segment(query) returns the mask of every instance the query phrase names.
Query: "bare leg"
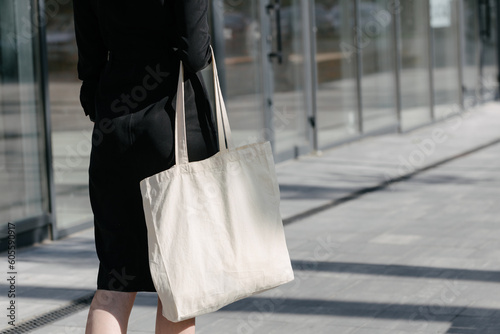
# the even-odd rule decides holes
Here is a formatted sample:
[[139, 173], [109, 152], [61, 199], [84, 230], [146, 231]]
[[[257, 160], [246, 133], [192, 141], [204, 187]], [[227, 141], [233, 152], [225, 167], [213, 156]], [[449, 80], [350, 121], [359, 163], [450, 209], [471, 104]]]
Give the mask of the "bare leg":
[[124, 292], [101, 290], [97, 290], [92, 301], [87, 319], [86, 334], [126, 334], [130, 314], [137, 292]]
[[195, 318], [190, 319], [183, 321], [175, 323], [170, 321], [162, 316], [162, 303], [158, 297], [158, 303], [156, 319], [156, 327], [155, 334], [195, 334]]

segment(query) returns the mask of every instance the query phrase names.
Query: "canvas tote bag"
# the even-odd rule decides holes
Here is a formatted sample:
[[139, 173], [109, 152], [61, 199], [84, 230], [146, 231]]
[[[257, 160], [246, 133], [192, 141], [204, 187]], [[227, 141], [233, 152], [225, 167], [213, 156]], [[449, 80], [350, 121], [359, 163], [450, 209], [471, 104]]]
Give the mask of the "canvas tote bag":
[[185, 121], [183, 68], [181, 63], [176, 104], [175, 137], [175, 165], [169, 169], [142, 180], [140, 184], [147, 227], [150, 268], [154, 284], [163, 306], [163, 316], [174, 323], [214, 311], [232, 302], [278, 286], [292, 280], [294, 276], [286, 244], [279, 208], [279, 192], [270, 142], [257, 143], [234, 148], [226, 110], [220, 88], [215, 61], [212, 54], [216, 107], [216, 116], [220, 151], [208, 159], [194, 162], [188, 162]]

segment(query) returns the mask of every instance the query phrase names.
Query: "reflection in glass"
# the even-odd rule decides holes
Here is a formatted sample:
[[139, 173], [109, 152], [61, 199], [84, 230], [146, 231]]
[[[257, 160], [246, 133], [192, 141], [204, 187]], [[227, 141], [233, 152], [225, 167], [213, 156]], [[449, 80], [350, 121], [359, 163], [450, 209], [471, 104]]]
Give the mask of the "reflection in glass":
[[58, 221], [58, 228], [63, 229], [90, 222], [92, 218], [92, 214], [88, 196], [88, 171], [90, 148], [90, 137], [93, 123], [86, 117], [79, 103], [79, 91], [81, 83], [78, 79], [76, 70], [77, 58], [77, 52], [73, 24], [73, 13], [71, 0], [60, 3], [54, 11], [47, 18], [47, 34], [49, 77], [49, 88], [51, 111], [53, 154], [53, 162], [56, 203], [56, 213]]
[[[433, 37], [434, 63], [433, 73], [434, 87], [434, 108], [436, 120], [447, 116], [460, 111], [460, 92], [461, 86], [459, 74], [459, 68], [458, 25], [457, 0], [439, 1], [431, 0], [431, 13], [440, 13], [439, 20], [434, 20], [431, 15], [431, 29]], [[445, 9], [433, 10], [432, 6], [442, 7], [446, 7]]]
[[283, 160], [293, 158], [297, 155], [306, 153], [309, 149], [309, 143], [307, 135], [306, 109], [305, 80], [304, 72], [307, 66], [305, 52], [311, 51], [304, 46], [303, 34], [310, 27], [304, 27], [304, 1], [292, 0], [282, 4], [281, 11], [281, 28], [283, 43], [283, 61], [281, 65], [273, 61], [274, 73], [274, 101], [273, 110], [275, 138], [275, 151], [277, 160]]
[[221, 83], [225, 89], [225, 97], [235, 144], [254, 142], [263, 137], [262, 129], [264, 125], [262, 90], [261, 59], [261, 39], [259, 5], [258, 1], [241, 1], [223, 0], [223, 44], [225, 56], [224, 63], [219, 67]]
[[363, 132], [369, 132], [383, 130], [394, 129], [397, 123], [395, 99], [395, 85], [392, 29], [393, 25], [391, 13], [393, 1], [388, 0], [360, 0], [360, 23], [362, 59], [362, 101], [363, 109], [362, 113], [363, 117]]
[[[479, 22], [479, 8], [477, 0], [464, 0], [463, 4], [464, 8], [463, 14], [465, 42], [464, 51], [465, 55], [464, 64], [464, 104], [466, 108], [473, 106], [481, 102], [481, 96], [483, 101], [494, 99], [498, 88], [497, 73], [498, 69], [496, 64], [497, 50], [496, 8], [492, 6], [489, 11], [481, 12], [482, 20], [485, 20], [484, 15], [490, 15], [491, 25], [480, 35]], [[482, 72], [480, 68], [481, 61], [483, 65]], [[496, 5], [496, 2], [490, 2], [491, 5]]]
[[42, 188], [42, 182], [47, 181], [43, 177], [45, 163], [43, 146], [44, 140], [40, 119], [42, 110], [37, 83], [37, 74], [39, 69], [35, 67], [34, 59], [38, 59], [36, 34], [32, 34], [32, 19], [31, 2], [26, 0], [0, 1], [0, 188], [3, 192], [0, 196], [0, 225], [26, 218], [41, 216], [44, 212], [44, 207], [47, 196]]
[[428, 50], [429, 46], [428, 35], [428, 7], [425, 1], [417, 1], [408, 0], [402, 1], [401, 20], [401, 35], [402, 49], [401, 60], [402, 61], [401, 78], [402, 130], [407, 130], [422, 125], [431, 121], [431, 102], [430, 89], [429, 54]]
[[354, 27], [354, 7], [351, 0], [316, 0], [315, 5], [317, 56], [316, 54], [317, 78], [317, 113], [318, 139], [320, 148], [328, 146], [345, 139], [358, 133], [356, 73], [355, 69], [356, 63]]

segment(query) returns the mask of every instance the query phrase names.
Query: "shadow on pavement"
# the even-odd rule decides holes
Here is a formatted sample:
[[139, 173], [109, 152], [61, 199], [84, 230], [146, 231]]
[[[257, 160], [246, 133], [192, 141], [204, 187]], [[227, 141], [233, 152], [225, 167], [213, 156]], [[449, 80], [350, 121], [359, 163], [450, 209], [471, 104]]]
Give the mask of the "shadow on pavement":
[[317, 299], [271, 298], [263, 298], [251, 297], [224, 307], [221, 311], [228, 312], [243, 312], [251, 314], [263, 314], [267, 313], [313, 315], [351, 317], [393, 320], [403, 321], [401, 330], [409, 331], [410, 326], [415, 334], [425, 330], [429, 322], [440, 322], [451, 323], [450, 327], [446, 333], [453, 333], [496, 334], [500, 333], [500, 309], [460, 306], [404, 304], [375, 303], [340, 301], [332, 301]]
[[294, 270], [335, 272], [340, 273], [352, 273], [370, 275], [377, 275], [403, 277], [428, 278], [463, 280], [491, 282], [500, 282], [500, 271], [476, 270], [465, 269], [443, 268], [417, 266], [395, 265], [337, 262], [320, 262], [312, 261], [292, 260], [292, 265]]

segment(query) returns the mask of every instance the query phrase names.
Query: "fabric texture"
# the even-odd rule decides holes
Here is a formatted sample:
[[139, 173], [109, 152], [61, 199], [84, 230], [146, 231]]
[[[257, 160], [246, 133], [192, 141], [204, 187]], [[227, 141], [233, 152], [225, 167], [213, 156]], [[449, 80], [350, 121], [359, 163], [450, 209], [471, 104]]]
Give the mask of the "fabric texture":
[[202, 161], [192, 162], [188, 158], [189, 142], [186, 138], [184, 115], [184, 100], [183, 77], [181, 68], [177, 98], [175, 129], [175, 165], [169, 169], [142, 180], [140, 184], [144, 205], [148, 234], [150, 267], [154, 284], [163, 305], [163, 316], [172, 321], [180, 321], [214, 311], [232, 302], [275, 287], [293, 280], [293, 272], [286, 244], [279, 208], [280, 197], [270, 142], [252, 144], [237, 148], [233, 147], [229, 124], [216, 74], [214, 73], [217, 105], [217, 125], [220, 151], [215, 155]]
[[173, 103], [177, 88], [178, 68], [180, 60], [187, 64], [186, 87], [187, 139], [190, 143], [189, 155], [192, 160], [202, 160], [216, 153], [218, 149], [213, 117], [200, 71], [210, 63], [210, 57], [207, 15], [208, 0], [175, 0], [169, 1], [149, 0], [139, 3], [129, 0], [73, 0], [76, 36], [78, 47], [78, 77], [83, 81], [80, 93], [80, 100], [85, 113], [94, 122], [89, 173], [90, 200], [94, 216], [96, 250], [100, 261], [97, 285], [99, 289], [119, 291], [155, 291], [148, 266], [147, 233], [139, 185], [139, 181], [146, 177], [167, 169], [173, 165], [173, 120], [176, 112]]
[[[86, 101], [94, 101], [96, 96], [105, 107], [100, 111], [102, 115], [111, 118], [140, 110], [149, 105], [152, 100], [160, 100], [167, 86], [175, 89], [178, 69], [178, 59], [182, 60], [189, 72], [196, 73], [208, 65], [211, 58], [209, 48], [210, 42], [209, 27], [207, 18], [208, 0], [147, 0], [140, 2], [129, 0], [73, 0], [76, 39], [78, 47], [78, 76], [83, 83], [80, 97], [86, 114], [91, 115], [95, 114], [94, 105]], [[110, 68], [108, 58], [111, 54], [115, 60], [121, 60], [121, 68]], [[147, 90], [147, 98], [141, 97], [138, 86]], [[167, 83], [170, 72], [173, 72], [173, 86]], [[149, 75], [153, 77], [148, 83], [143, 80]], [[159, 62], [162, 67], [161, 75], [157, 69]], [[155, 80], [161, 84], [152, 88]], [[132, 96], [135, 87], [136, 97]], [[112, 109], [111, 103], [116, 103]]]

